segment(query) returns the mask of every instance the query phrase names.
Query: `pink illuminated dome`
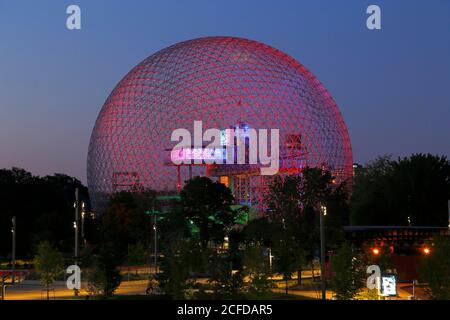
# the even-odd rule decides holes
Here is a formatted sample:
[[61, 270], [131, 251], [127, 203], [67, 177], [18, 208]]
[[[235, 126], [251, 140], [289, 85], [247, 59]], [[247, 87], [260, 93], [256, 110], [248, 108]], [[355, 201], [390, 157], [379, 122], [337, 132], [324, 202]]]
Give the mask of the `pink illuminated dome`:
[[[178, 128], [192, 130], [194, 120], [202, 120], [204, 128], [226, 129], [243, 122], [252, 128], [276, 128], [280, 130], [281, 149], [291, 148], [294, 143], [298, 149], [296, 166], [325, 167], [332, 171], [338, 181], [345, 181], [352, 176], [352, 150], [347, 129], [337, 105], [326, 89], [303, 65], [283, 52], [259, 42], [235, 37], [208, 37], [177, 43], [150, 56], [133, 68], [117, 85], [107, 99], [97, 118], [90, 142], [87, 163], [88, 185], [94, 209], [99, 210], [109, 194], [122, 190], [136, 190], [147, 188], [162, 191], [176, 191], [178, 182], [177, 169], [167, 164], [167, 151], [176, 144], [170, 140], [172, 131]], [[194, 175], [206, 175], [208, 170], [204, 165], [192, 168]], [[188, 168], [184, 167], [180, 169], [181, 182], [189, 178]], [[238, 179], [252, 179], [241, 175], [235, 177], [234, 183], [243, 183]], [[289, 152], [279, 152], [284, 157]]]

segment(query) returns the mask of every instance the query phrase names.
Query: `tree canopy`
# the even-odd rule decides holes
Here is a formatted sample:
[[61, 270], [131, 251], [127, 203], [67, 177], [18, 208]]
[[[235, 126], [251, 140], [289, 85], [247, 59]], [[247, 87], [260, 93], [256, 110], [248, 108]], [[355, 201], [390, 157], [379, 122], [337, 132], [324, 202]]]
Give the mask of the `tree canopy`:
[[10, 232], [12, 216], [16, 216], [17, 226], [17, 257], [30, 257], [37, 244], [42, 241], [48, 241], [62, 250], [73, 250], [73, 231], [75, 188], [79, 188], [81, 200], [88, 204], [89, 200], [87, 190], [78, 179], [62, 174], [55, 174], [51, 176], [39, 177], [19, 168], [0, 169], [0, 256], [10, 256], [11, 245]]
[[369, 163], [363, 172], [357, 175], [354, 180], [351, 210], [351, 221], [353, 225], [367, 225], [430, 226], [446, 226], [448, 221], [447, 208], [447, 202], [450, 197], [450, 163], [446, 158], [427, 154], [415, 154], [410, 157], [393, 160], [388, 156], [381, 157]]
[[433, 299], [440, 300], [450, 300], [450, 245], [449, 240], [441, 236], [434, 236], [434, 245], [429, 255], [422, 262], [420, 268], [421, 277], [424, 282], [428, 284], [428, 293]]
[[37, 252], [34, 261], [35, 270], [39, 276], [42, 283], [45, 286], [47, 295], [47, 301], [49, 298], [49, 293], [50, 287], [57, 278], [57, 277], [63, 273], [64, 262], [63, 258], [59, 252], [51, 246], [49, 242], [45, 241], [40, 243], [37, 248]]
[[210, 240], [218, 242], [222, 242], [229, 229], [234, 225], [237, 214], [231, 207], [234, 203], [234, 198], [230, 189], [220, 182], [214, 182], [210, 179], [206, 177], [195, 177], [188, 181], [181, 192], [181, 198], [185, 216], [196, 225], [199, 230], [200, 239], [203, 247], [207, 245]]

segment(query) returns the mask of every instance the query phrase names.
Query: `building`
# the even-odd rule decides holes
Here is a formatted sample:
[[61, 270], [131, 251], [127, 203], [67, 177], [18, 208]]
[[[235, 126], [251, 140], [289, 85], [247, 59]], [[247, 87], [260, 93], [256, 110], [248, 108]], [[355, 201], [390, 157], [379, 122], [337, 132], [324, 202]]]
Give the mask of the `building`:
[[347, 240], [351, 241], [354, 247], [362, 250], [367, 253], [375, 256], [383, 253], [382, 250], [388, 250], [393, 262], [400, 281], [411, 281], [419, 279], [419, 266], [422, 259], [432, 252], [433, 248], [433, 236], [438, 235], [448, 237], [449, 229], [445, 227], [398, 226], [349, 226], [344, 228]]

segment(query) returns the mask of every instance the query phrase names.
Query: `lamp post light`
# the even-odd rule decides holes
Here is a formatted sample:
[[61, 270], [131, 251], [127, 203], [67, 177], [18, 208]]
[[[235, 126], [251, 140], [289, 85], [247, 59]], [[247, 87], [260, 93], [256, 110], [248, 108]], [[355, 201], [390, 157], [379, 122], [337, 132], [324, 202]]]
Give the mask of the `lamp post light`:
[[327, 214], [327, 210], [326, 206], [322, 205], [320, 205], [319, 219], [320, 233], [320, 260], [321, 280], [321, 284], [322, 300], [326, 300], [326, 294], [325, 273], [325, 243], [324, 222], [324, 218]]
[[270, 245], [269, 250], [269, 265], [270, 275], [270, 279], [272, 279], [273, 275], [273, 261], [274, 255], [272, 255], [272, 250]]
[[270, 246], [269, 249], [269, 262], [270, 272], [272, 272], [273, 258], [275, 257], [272, 255], [272, 251]]
[[81, 235], [83, 243], [84, 245], [86, 241], [85, 238], [84, 229], [85, 213], [86, 215], [85, 208], [85, 204], [83, 201], [81, 204]]
[[78, 235], [77, 236], [78, 230], [77, 222], [75, 221], [73, 221], [73, 225], [75, 238], [75, 244], [74, 253], [75, 263], [77, 262], [78, 252], [78, 245], [77, 241]]

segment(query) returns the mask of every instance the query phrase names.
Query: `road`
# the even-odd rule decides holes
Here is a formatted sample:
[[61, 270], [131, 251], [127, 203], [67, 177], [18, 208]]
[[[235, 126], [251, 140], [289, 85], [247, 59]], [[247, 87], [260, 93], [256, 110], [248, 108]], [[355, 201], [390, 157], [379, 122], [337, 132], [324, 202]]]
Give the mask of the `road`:
[[[46, 291], [42, 285], [37, 281], [23, 281], [25, 282], [13, 286], [7, 287], [6, 291], [5, 300], [37, 300], [46, 299]], [[122, 282], [116, 293], [122, 295], [140, 295], [145, 293], [147, 286], [147, 280], [137, 280], [135, 281], [126, 281]], [[72, 290], [67, 289], [65, 282], [54, 282], [53, 288], [50, 292], [50, 299], [62, 299], [72, 297], [74, 293]], [[79, 295], [84, 298], [87, 294], [86, 290], [81, 290]]]

